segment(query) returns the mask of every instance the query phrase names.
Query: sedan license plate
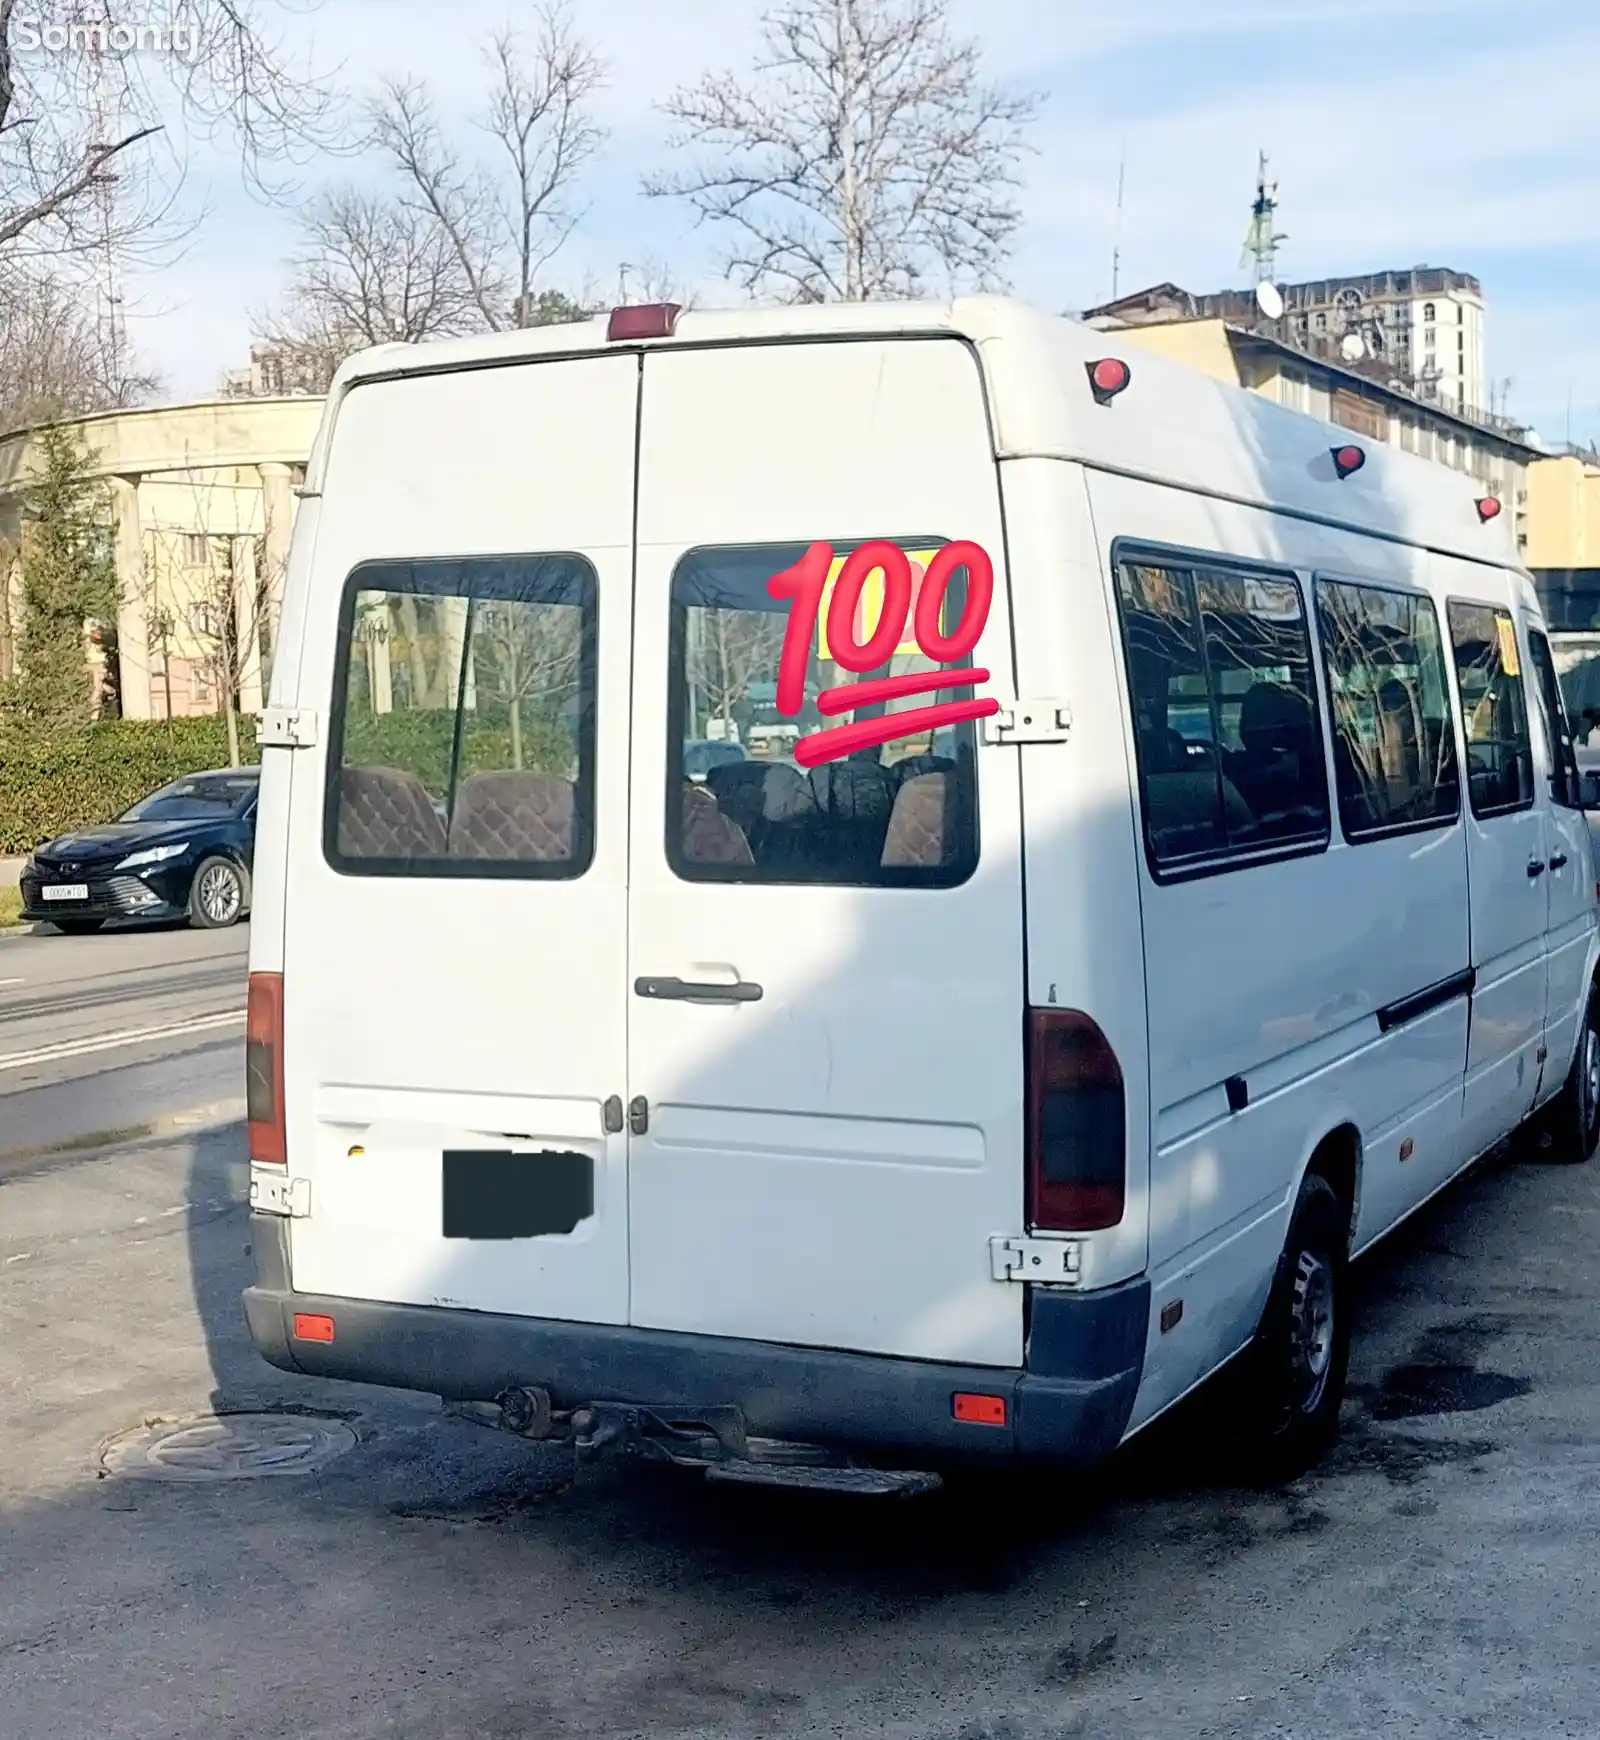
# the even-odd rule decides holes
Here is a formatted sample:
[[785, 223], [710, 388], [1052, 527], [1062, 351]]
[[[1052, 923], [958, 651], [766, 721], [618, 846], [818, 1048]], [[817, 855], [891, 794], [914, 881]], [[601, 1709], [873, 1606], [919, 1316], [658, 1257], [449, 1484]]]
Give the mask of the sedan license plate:
[[39, 891], [42, 899], [47, 902], [58, 901], [82, 901], [88, 899], [89, 891], [87, 884], [79, 883], [42, 886]]

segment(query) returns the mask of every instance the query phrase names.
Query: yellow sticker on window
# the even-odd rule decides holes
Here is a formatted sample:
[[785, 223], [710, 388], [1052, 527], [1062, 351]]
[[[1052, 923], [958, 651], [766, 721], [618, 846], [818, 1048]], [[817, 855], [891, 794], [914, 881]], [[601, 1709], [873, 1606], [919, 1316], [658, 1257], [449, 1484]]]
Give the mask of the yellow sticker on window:
[[[877, 569], [869, 575], [863, 587], [857, 614], [856, 636], [858, 645], [866, 645], [875, 632], [882, 613], [884, 598], [883, 570]], [[840, 555], [830, 565], [817, 615], [817, 652], [820, 660], [833, 662], [827, 643], [826, 623], [835, 587], [846, 559]], [[936, 553], [936, 549], [906, 550], [911, 567], [913, 585], [912, 602], [913, 608], [923, 575]], [[908, 612], [904, 636], [891, 656], [915, 655], [921, 653], [911, 625], [912, 612]]]
[[1496, 621], [1498, 632], [1503, 673], [1513, 677], [1519, 677], [1520, 673], [1515, 626], [1510, 618], [1496, 614]]

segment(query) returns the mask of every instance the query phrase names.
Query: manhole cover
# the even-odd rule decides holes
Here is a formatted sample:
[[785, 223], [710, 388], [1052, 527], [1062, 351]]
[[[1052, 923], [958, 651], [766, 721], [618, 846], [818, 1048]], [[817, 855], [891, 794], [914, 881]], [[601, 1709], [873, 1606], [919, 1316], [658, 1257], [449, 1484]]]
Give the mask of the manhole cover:
[[316, 1470], [357, 1445], [358, 1437], [348, 1425], [337, 1419], [302, 1414], [241, 1413], [148, 1424], [125, 1431], [107, 1442], [100, 1456], [106, 1474], [175, 1481], [214, 1481], [305, 1473]]

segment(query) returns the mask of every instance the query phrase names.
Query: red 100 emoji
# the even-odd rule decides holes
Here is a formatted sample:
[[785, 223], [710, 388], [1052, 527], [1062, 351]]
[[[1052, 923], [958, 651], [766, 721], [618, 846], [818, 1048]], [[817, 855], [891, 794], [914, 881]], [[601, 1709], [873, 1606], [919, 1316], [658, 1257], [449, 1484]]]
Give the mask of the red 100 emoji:
[[[878, 539], [860, 545], [843, 560], [826, 613], [826, 643], [832, 662], [857, 677], [886, 665], [902, 645], [908, 620], [919, 652], [938, 665], [953, 665], [969, 656], [981, 636], [993, 599], [993, 564], [984, 549], [972, 541], [958, 541], [938, 548], [916, 586], [911, 559], [898, 544]], [[817, 634], [834, 553], [829, 543], [816, 542], [794, 566], [768, 579], [769, 596], [790, 602], [775, 699], [779, 713], [792, 718], [803, 708], [810, 651]], [[797, 764], [808, 768], [901, 738], [917, 736], [940, 727], [993, 715], [1000, 709], [997, 698], [946, 701], [823, 730], [801, 740], [794, 751]], [[822, 691], [816, 698], [817, 710], [827, 717], [877, 704], [988, 681], [986, 668], [967, 667], [858, 681]], [[941, 628], [946, 594], [953, 576], [964, 567], [968, 580], [963, 611], [948, 635]], [[882, 606], [875, 626], [865, 641], [857, 638], [858, 622], [864, 629], [863, 595], [874, 572], [882, 574]]]

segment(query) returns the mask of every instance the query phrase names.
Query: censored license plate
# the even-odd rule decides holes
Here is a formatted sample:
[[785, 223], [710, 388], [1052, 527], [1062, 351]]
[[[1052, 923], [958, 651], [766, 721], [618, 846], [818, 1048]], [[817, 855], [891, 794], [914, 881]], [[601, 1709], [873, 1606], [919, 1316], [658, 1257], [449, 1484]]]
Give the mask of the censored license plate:
[[448, 1239], [513, 1239], [569, 1234], [594, 1212], [593, 1160], [589, 1155], [574, 1151], [446, 1150], [443, 1154], [443, 1236]]
[[41, 898], [47, 902], [87, 900], [89, 893], [88, 885], [81, 883], [73, 883], [40, 887]]

